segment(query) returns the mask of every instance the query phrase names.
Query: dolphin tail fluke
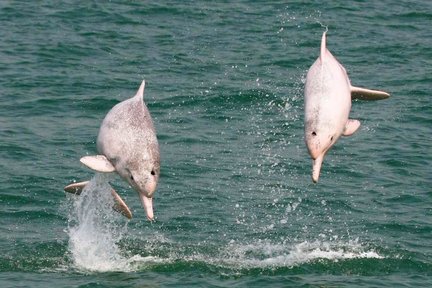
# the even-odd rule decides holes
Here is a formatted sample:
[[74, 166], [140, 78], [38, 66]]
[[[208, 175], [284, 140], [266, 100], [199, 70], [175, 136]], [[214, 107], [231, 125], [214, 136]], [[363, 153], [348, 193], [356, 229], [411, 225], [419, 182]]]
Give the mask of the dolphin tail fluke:
[[85, 186], [90, 182], [88, 181], [84, 181], [82, 182], [72, 183], [64, 187], [64, 191], [70, 193], [78, 195], [80, 195]]
[[120, 213], [124, 216], [130, 219], [132, 218], [132, 214], [129, 208], [121, 197], [117, 193], [112, 187], [111, 189], [111, 193], [115, 201], [115, 203], [113, 206], [113, 210]]
[[[124, 201], [117, 193], [112, 187], [111, 189], [111, 193], [114, 199], [113, 211], [114, 210], [120, 213], [129, 219], [133, 218], [132, 217], [132, 214], [129, 208]], [[64, 188], [64, 191], [70, 193], [77, 195], [80, 195], [85, 187], [89, 182], [90, 181], [84, 181], [82, 182], [72, 183], [68, 185]]]
[[327, 48], [326, 47], [326, 35], [327, 31], [326, 31], [324, 32], [323, 32], [321, 44], [320, 55], [320, 59], [323, 63], [324, 60], [324, 56], [325, 58]]
[[314, 160], [313, 159], [313, 164], [312, 179], [314, 183], [317, 183], [320, 175], [320, 171], [322, 164], [324, 156], [322, 155], [320, 156]]
[[351, 86], [351, 96], [352, 100], [356, 99], [363, 100], [379, 100], [386, 99], [390, 97], [390, 94], [386, 92], [377, 90], [373, 90], [359, 87]]
[[115, 168], [107, 158], [103, 155], [96, 155], [94, 156], [85, 156], [80, 159], [80, 162], [89, 168], [98, 172], [107, 173], [114, 172]]

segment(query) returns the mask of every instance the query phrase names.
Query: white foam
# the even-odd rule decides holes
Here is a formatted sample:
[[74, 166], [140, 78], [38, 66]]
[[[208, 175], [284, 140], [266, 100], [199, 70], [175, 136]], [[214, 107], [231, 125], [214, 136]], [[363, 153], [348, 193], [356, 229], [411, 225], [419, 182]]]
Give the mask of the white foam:
[[290, 268], [323, 260], [328, 260], [332, 262], [336, 262], [351, 259], [363, 259], [367, 258], [378, 259], [383, 259], [384, 257], [373, 250], [363, 247], [358, 241], [338, 242], [306, 241], [292, 245], [286, 244], [274, 244], [264, 241], [259, 241], [254, 244], [238, 244], [234, 242], [229, 243], [225, 249], [221, 249], [216, 255], [211, 255], [194, 251], [194, 248], [176, 247], [176, 245], [169, 247], [170, 253], [168, 253], [166, 258], [153, 257], [153, 256], [146, 257], [136, 256], [130, 259], [130, 262], [141, 269], [148, 266], [181, 262], [199, 262], [210, 265], [214, 265], [226, 269], [231, 269], [236, 272], [239, 269], [271, 269], [285, 267]]
[[336, 262], [340, 260], [362, 258], [375, 258], [380, 259], [385, 258], [372, 250], [368, 250], [356, 241], [350, 241], [346, 243], [340, 242], [305, 241], [294, 245], [277, 244], [273, 244], [263, 241], [261, 241], [255, 244], [243, 245], [231, 244], [227, 249], [227, 255], [231, 255], [222, 262], [231, 265], [240, 265], [244, 268], [258, 268], [291, 267], [324, 259]]
[[76, 268], [93, 271], [129, 270], [128, 260], [123, 256], [117, 243], [121, 240], [123, 236], [127, 231], [127, 224], [120, 214], [113, 211], [112, 207], [114, 202], [108, 182], [104, 179], [102, 175], [96, 175], [89, 183], [82, 192], [80, 196], [75, 197], [73, 206], [69, 214], [69, 225], [68, 229], [69, 239], [69, 251], [74, 264]]

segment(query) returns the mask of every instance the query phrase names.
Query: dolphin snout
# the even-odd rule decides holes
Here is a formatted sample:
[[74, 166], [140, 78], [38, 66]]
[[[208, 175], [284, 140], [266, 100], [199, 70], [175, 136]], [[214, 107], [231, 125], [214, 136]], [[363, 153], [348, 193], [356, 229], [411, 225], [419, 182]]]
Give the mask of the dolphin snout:
[[321, 155], [317, 157], [317, 158], [313, 160], [313, 164], [312, 179], [314, 183], [317, 183], [320, 175], [320, 171], [322, 164], [322, 163], [324, 156], [322, 153]]
[[148, 220], [154, 220], [153, 207], [153, 199], [144, 195], [140, 193], [140, 198], [142, 205], [145, 210]]
[[147, 217], [150, 221], [154, 220], [153, 207], [153, 195], [156, 190], [158, 177], [151, 177], [146, 179], [146, 182], [142, 183], [142, 185], [137, 187], [137, 191], [139, 195], [141, 202], [142, 205], [146, 213]]

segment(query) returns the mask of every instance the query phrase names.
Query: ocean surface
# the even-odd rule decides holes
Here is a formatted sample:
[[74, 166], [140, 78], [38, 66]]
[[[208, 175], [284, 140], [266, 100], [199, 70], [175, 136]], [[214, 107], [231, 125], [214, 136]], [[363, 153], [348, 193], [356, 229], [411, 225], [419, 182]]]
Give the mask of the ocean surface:
[[[0, 287], [432, 287], [432, 1], [426, 1], [203, 1], [0, 1]], [[134, 95], [143, 79], [147, 82], [144, 98], [154, 120], [161, 151], [161, 175], [154, 201], [155, 222], [148, 222], [136, 192], [116, 175], [97, 175], [79, 163], [80, 156], [96, 154], [96, 138], [101, 121], [112, 106]], [[327, 26], [327, 48], [346, 67], [353, 85], [388, 91], [392, 97], [381, 101], [353, 101], [350, 118], [361, 120], [362, 126], [353, 136], [340, 139], [325, 157], [319, 183], [311, 182], [312, 164], [303, 140], [303, 90], [307, 71], [318, 56], [321, 37]], [[134, 216], [130, 221], [112, 210], [108, 180], [130, 207]], [[65, 193], [62, 188], [73, 181], [91, 180], [81, 197]]]

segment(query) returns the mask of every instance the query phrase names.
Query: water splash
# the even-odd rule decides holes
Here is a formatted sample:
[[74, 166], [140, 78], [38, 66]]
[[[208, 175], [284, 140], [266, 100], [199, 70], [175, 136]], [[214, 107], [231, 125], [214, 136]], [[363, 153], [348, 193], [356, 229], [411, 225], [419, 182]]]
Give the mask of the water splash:
[[237, 265], [240, 263], [245, 268], [264, 268], [287, 267], [292, 267], [324, 259], [336, 262], [341, 260], [370, 258], [381, 259], [385, 257], [372, 250], [366, 248], [356, 241], [350, 241], [345, 243], [341, 242], [332, 242], [314, 241], [312, 242], [306, 241], [292, 245], [286, 244], [273, 244], [266, 241], [261, 241], [257, 243], [248, 245], [238, 245], [233, 243], [227, 247], [227, 252], [230, 256], [223, 261], [228, 265]]
[[179, 269], [179, 267], [186, 267], [190, 265], [201, 264], [205, 266], [213, 266], [223, 270], [226, 275], [238, 274], [240, 270], [261, 269], [265, 270], [281, 268], [292, 268], [301, 266], [305, 264], [311, 264], [326, 260], [336, 263], [340, 261], [356, 259], [382, 259], [387, 258], [371, 248], [368, 248], [356, 241], [345, 242], [339, 241], [334, 242], [318, 241], [305, 241], [293, 244], [285, 243], [271, 243], [268, 241], [259, 241], [254, 243], [248, 244], [232, 242], [228, 244], [223, 248], [217, 247], [209, 243], [203, 243], [186, 245], [177, 243], [171, 243], [162, 250], [167, 249], [167, 251], [154, 251], [155, 255], [164, 254], [164, 256], [150, 256], [144, 257], [137, 255], [127, 260], [139, 270], [146, 270], [151, 269], [156, 266], [162, 266], [167, 267], [174, 264], [173, 269]]
[[[278, 244], [264, 239], [246, 243], [239, 241], [231, 240], [220, 248], [220, 243], [215, 246], [211, 243], [205, 242], [202, 246], [191, 243], [177, 242], [171, 239], [167, 239], [165, 235], [153, 236], [142, 243], [132, 245], [132, 251], [134, 245], [138, 245], [134, 253], [120, 247], [118, 243], [129, 233], [127, 223], [124, 217], [111, 209], [114, 203], [110, 191], [111, 187], [102, 175], [96, 175], [85, 188], [80, 196], [75, 197], [69, 216], [68, 232], [69, 236], [69, 251], [74, 267], [81, 271], [99, 272], [114, 271], [121, 271], [125, 272], [151, 269], [156, 266], [174, 265], [172, 263], [201, 263], [205, 265], [214, 265], [223, 269], [227, 269], [233, 273], [239, 269], [270, 269], [282, 267], [293, 267], [322, 260], [322, 259], [336, 262], [348, 259], [381, 259], [386, 258], [367, 246], [362, 245], [358, 240], [350, 241], [343, 241], [335, 238], [327, 241], [306, 241], [294, 243], [290, 241], [282, 241]], [[145, 247], [152, 256], [141, 256], [141, 246]], [[134, 243], [139, 243], [143, 240], [138, 237]], [[295, 210], [297, 203], [289, 208]]]
[[127, 223], [119, 213], [114, 212], [112, 208], [114, 200], [110, 192], [111, 188], [107, 181], [103, 175], [96, 174], [95, 176], [84, 189], [79, 197], [75, 197], [69, 216], [68, 235], [69, 233], [69, 251], [74, 264], [79, 269], [94, 271], [98, 271], [129, 270], [128, 259], [123, 255], [118, 245], [118, 243], [127, 232]]

